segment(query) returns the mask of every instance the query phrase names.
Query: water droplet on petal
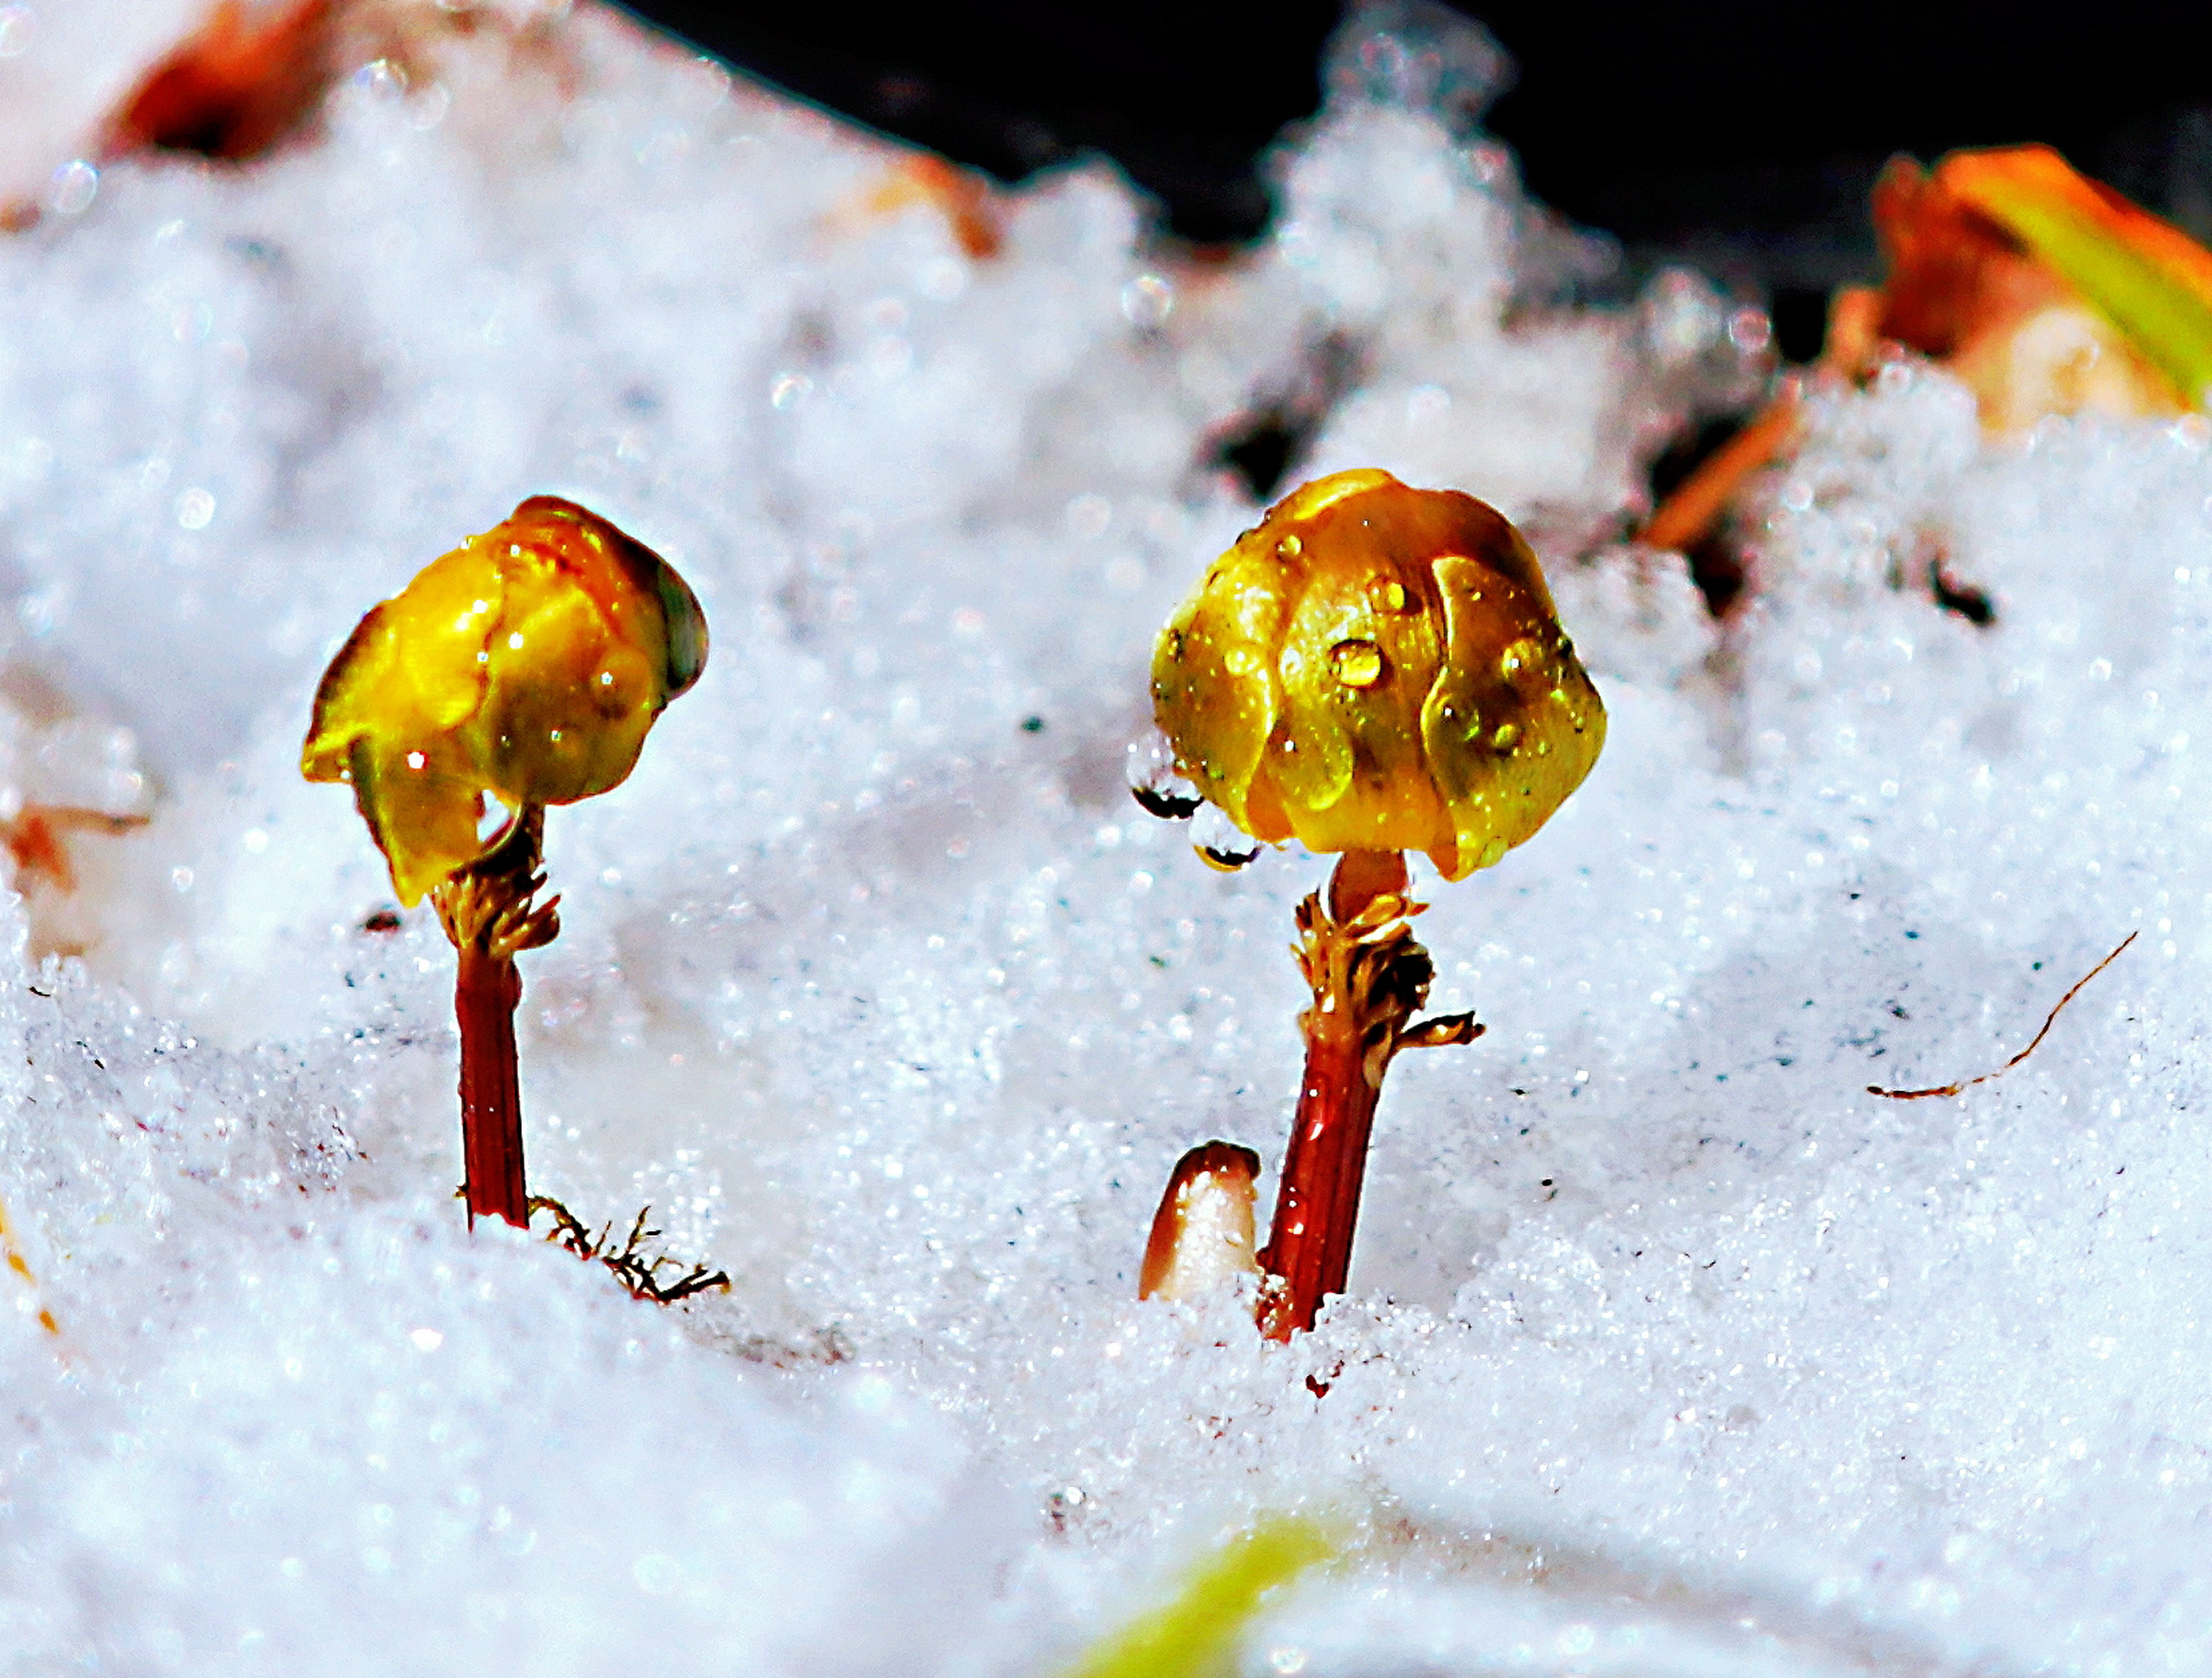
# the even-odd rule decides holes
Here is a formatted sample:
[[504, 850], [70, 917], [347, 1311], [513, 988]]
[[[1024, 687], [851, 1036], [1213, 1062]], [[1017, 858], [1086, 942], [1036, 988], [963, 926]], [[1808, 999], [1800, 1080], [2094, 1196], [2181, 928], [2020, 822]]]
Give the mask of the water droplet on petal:
[[1494, 732], [1491, 739], [1492, 748], [1502, 752], [1510, 751], [1519, 742], [1521, 729], [1517, 724], [1508, 722], [1500, 725]]
[[1249, 647], [1238, 646], [1229, 649], [1224, 659], [1224, 666], [1230, 674], [1236, 676], [1250, 675], [1261, 667], [1260, 657]]
[[1127, 781], [1134, 800], [1149, 813], [1164, 819], [1188, 819], [1196, 812], [1203, 801], [1195, 787], [1178, 772], [1171, 746], [1164, 733], [1155, 727], [1129, 745], [1126, 759]]
[[1297, 534], [1290, 534], [1284, 537], [1276, 546], [1278, 556], [1285, 559], [1295, 559], [1303, 553], [1303, 541]]
[[1363, 639], [1350, 639], [1335, 643], [1330, 653], [1332, 668], [1338, 680], [1345, 685], [1363, 689], [1371, 686], [1380, 678], [1383, 666], [1382, 653], [1376, 642]]
[[1207, 865], [1223, 872], [1233, 872], [1247, 866], [1258, 858], [1263, 845], [1242, 831], [1218, 806], [1208, 806], [1199, 816], [1193, 827], [1194, 848]]
[[1378, 612], [1395, 613], [1405, 611], [1408, 604], [1408, 593], [1401, 582], [1376, 577], [1369, 581], [1365, 592], [1370, 605]]
[[1534, 672], [1538, 669], [1542, 657], [1541, 648], [1533, 641], [1524, 637], [1513, 641], [1504, 649], [1500, 660], [1500, 672], [1509, 682], [1525, 672]]

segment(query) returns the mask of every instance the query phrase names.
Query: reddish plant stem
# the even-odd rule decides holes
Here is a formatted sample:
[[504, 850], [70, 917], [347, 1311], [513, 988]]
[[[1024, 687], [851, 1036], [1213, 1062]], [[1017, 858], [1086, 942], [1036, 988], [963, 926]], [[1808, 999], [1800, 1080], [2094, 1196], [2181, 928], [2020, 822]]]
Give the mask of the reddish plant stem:
[[1469, 1043], [1483, 1031], [1470, 1014], [1440, 1016], [1416, 1025], [1412, 1017], [1425, 1001], [1433, 967], [1406, 922], [1422, 907], [1408, 901], [1408, 872], [1399, 852], [1346, 852], [1339, 860], [1324, 902], [1318, 893], [1299, 905], [1297, 958], [1313, 999], [1298, 1020], [1307, 1046], [1304, 1077], [1282, 1170], [1271, 1239], [1258, 1258], [1265, 1277], [1257, 1315], [1263, 1334], [1279, 1341], [1312, 1328], [1323, 1300], [1346, 1290], [1372, 1126], [1388, 1066], [1401, 1049]]
[[461, 1044], [460, 1090], [467, 1210], [471, 1225], [479, 1217], [498, 1217], [518, 1227], [528, 1227], [529, 1212], [525, 1165], [514, 1018], [522, 987], [514, 961], [478, 946], [460, 949], [454, 1001]]
[[1369, 1144], [1388, 1055], [1368, 1077], [1368, 1036], [1373, 1023], [1349, 991], [1344, 962], [1330, 959], [1329, 942], [1380, 897], [1403, 897], [1409, 879], [1400, 853], [1346, 852], [1331, 873], [1327, 915], [1302, 916], [1301, 964], [1314, 990], [1314, 1005], [1299, 1018], [1308, 1049], [1267, 1246], [1260, 1255], [1262, 1269], [1277, 1281], [1264, 1292], [1260, 1321], [1265, 1334], [1279, 1341], [1311, 1328], [1324, 1297], [1345, 1291]]
[[545, 881], [539, 870], [543, 809], [526, 806], [475, 861], [457, 871], [430, 894], [443, 927], [458, 953], [455, 1008], [461, 1043], [460, 1097], [465, 1180], [464, 1189], [470, 1222], [492, 1215], [526, 1229], [531, 1210], [525, 1171], [514, 1015], [522, 993], [514, 954], [550, 942], [558, 933], [557, 897], [538, 906], [532, 900]]
[[1365, 1079], [1358, 1039], [1342, 1031], [1310, 1036], [1302, 1086], [1284, 1164], [1269, 1243], [1261, 1254], [1261, 1268], [1279, 1282], [1265, 1296], [1260, 1321], [1267, 1338], [1286, 1341], [1295, 1333], [1311, 1329], [1323, 1298], [1345, 1290], [1368, 1146], [1381, 1089]]

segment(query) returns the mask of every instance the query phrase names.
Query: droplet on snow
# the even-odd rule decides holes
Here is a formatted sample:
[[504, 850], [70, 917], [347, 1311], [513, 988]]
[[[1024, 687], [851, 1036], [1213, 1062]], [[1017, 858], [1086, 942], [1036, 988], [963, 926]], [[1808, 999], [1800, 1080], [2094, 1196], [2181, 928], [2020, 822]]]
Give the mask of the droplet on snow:
[[58, 214], [72, 216], [82, 213], [90, 206], [98, 192], [100, 179], [97, 167], [85, 159], [75, 159], [63, 165], [53, 173], [47, 198], [51, 207]]
[[1156, 274], [1146, 273], [1129, 282], [1121, 291], [1121, 306], [1126, 319], [1139, 330], [1156, 331], [1164, 325], [1174, 308], [1175, 293], [1170, 283]]
[[34, 9], [27, 3], [0, 4], [0, 59], [18, 56], [28, 49], [37, 20]]

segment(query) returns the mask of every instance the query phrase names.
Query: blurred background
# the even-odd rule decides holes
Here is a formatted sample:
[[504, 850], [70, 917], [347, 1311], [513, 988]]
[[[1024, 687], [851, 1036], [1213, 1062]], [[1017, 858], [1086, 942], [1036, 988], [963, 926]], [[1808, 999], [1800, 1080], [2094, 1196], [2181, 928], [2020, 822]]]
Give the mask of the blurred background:
[[[1889, 155], [2039, 140], [2203, 239], [2212, 238], [2212, 7], [2119, 3], [2081, 9], [2063, 24], [2024, 8], [1868, 4], [1804, 7], [1711, 0], [1694, 8], [1494, 0], [1450, 8], [1486, 24], [1514, 66], [1486, 125], [1516, 150], [1531, 191], [1569, 218], [1620, 240], [1624, 289], [1663, 259], [1688, 260], [1772, 306], [1784, 355], [1805, 360], [1817, 350], [1826, 294], [1837, 283], [1877, 277], [1866, 196]], [[1335, 0], [1188, 0], [1152, 8], [1096, 0], [939, 0], [927, 7], [849, 3], [769, 7], [646, 0], [634, 12], [793, 94], [1011, 180], [1089, 153], [1106, 153], [1159, 201], [1173, 233], [1200, 243], [1243, 242], [1263, 233], [1271, 207], [1259, 159], [1281, 128], [1317, 108], [1321, 52], [1340, 15]]]

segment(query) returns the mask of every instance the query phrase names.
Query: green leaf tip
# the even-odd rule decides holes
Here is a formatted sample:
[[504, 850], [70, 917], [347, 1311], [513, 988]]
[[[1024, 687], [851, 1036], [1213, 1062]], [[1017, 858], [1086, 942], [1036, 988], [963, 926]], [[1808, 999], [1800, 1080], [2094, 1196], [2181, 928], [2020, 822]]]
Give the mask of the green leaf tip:
[[1172, 1598], [1093, 1647], [1081, 1660], [1055, 1674], [1054, 1678], [1225, 1678], [1233, 1672], [1237, 1649], [1250, 1624], [1271, 1603], [1264, 1600], [1312, 1567], [1340, 1553], [1341, 1541], [1330, 1528], [1308, 1517], [1266, 1517], [1193, 1566]]
[[1954, 154], [1939, 170], [1938, 179], [1966, 203], [2004, 228], [2118, 327], [2144, 356], [2172, 380], [2188, 404], [2202, 407], [2212, 388], [2212, 255], [2178, 229], [2144, 211], [2111, 189], [2077, 174], [2057, 153], [2044, 146], [2026, 146], [1999, 150]]

